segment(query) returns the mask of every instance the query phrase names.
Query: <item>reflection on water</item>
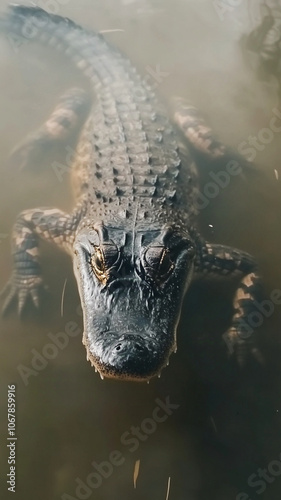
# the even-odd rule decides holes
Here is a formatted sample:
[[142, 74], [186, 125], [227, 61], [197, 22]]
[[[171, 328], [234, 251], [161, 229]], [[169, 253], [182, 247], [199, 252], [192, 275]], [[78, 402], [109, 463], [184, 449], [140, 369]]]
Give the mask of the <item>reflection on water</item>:
[[[22, 323], [14, 315], [1, 322], [1, 428], [3, 459], [1, 478], [2, 498], [8, 498], [6, 486], [7, 384], [17, 384], [17, 491], [14, 497], [23, 500], [47, 500], [89, 498], [112, 500], [123, 498], [142, 498], [165, 499], [169, 484], [169, 500], [187, 500], [279, 499], [281, 490], [279, 422], [281, 412], [278, 361], [280, 306], [276, 306], [274, 314], [262, 324], [265, 350], [270, 361], [265, 372], [247, 370], [239, 377], [233, 378], [219, 338], [230, 318], [232, 289], [226, 284], [220, 288], [215, 284], [193, 286], [186, 300], [178, 335], [178, 352], [160, 379], [143, 385], [100, 380], [86, 361], [81, 339], [82, 324], [76, 287], [69, 258], [46, 245], [42, 246], [42, 264], [50, 291], [39, 315], [29, 314]], [[268, 127], [278, 102], [274, 81], [260, 82], [245, 64], [237, 43], [241, 33], [251, 28], [257, 6], [251, 2], [235, 2], [222, 14], [217, 5], [232, 3], [207, 0], [166, 1], [140, 0], [99, 0], [58, 1], [59, 13], [98, 30], [114, 30], [104, 35], [124, 51], [144, 74], [149, 74], [161, 97], [167, 102], [171, 95], [182, 95], [202, 109], [222, 140], [236, 148]], [[68, 209], [71, 205], [71, 196], [67, 179], [61, 184], [48, 166], [54, 158], [45, 158], [36, 172], [6, 172], [5, 166], [9, 152], [25, 135], [40, 125], [65, 89], [77, 85], [87, 88], [88, 83], [63, 57], [43, 48], [24, 45], [16, 54], [7, 41], [1, 40], [0, 59], [1, 72], [0, 139], [2, 161], [0, 246], [1, 284], [7, 280], [11, 266], [9, 234], [17, 213], [25, 208], [48, 205]], [[268, 296], [280, 284], [280, 199], [279, 176], [280, 139], [277, 131], [271, 141], [256, 150], [256, 162], [263, 174], [253, 174], [244, 182], [230, 183], [200, 214], [201, 230], [208, 239], [242, 248], [254, 254], [259, 262]], [[75, 322], [75, 334], [71, 336], [66, 333], [68, 322]], [[137, 459], [140, 466], [134, 489], [134, 472]], [[66, 278], [63, 313], [61, 317], [61, 298]], [[46, 346], [57, 342], [56, 350]], [[1, 0], [2, 9], [9, 3]], [[85, 486], [87, 479], [93, 487]]]

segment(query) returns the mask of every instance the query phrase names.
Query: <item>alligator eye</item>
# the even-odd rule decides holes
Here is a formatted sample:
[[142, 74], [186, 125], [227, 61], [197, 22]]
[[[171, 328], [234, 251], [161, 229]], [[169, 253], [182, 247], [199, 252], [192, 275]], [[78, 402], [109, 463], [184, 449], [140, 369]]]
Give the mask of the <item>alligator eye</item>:
[[105, 265], [103, 256], [102, 252], [100, 248], [95, 248], [95, 251], [91, 259], [91, 262], [93, 269], [98, 277], [99, 277], [104, 274], [105, 270]]
[[147, 248], [144, 254], [143, 259], [143, 265], [144, 269], [148, 275], [157, 279], [161, 280], [165, 279], [172, 270], [174, 266], [173, 262], [171, 261], [170, 254], [169, 250], [168, 250], [162, 246], [152, 246]]
[[101, 282], [105, 283], [108, 279], [110, 274], [110, 270], [115, 267], [116, 267], [119, 261], [119, 253], [116, 245], [112, 244], [105, 244], [101, 247], [94, 247], [94, 252], [91, 258], [91, 264], [94, 272], [97, 277]]

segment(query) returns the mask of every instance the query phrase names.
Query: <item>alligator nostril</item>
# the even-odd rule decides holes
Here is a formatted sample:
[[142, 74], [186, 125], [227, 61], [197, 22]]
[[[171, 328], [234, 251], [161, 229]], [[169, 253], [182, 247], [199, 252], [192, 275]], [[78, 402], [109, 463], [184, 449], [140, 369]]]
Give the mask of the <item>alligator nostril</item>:
[[132, 355], [137, 352], [140, 354], [145, 352], [146, 348], [144, 344], [140, 338], [140, 336], [131, 334], [126, 334], [128, 335], [124, 335], [122, 339], [120, 339], [118, 343], [113, 347], [113, 352], [117, 353], [121, 355], [121, 353], [127, 356], [131, 354]]
[[154, 345], [147, 336], [146, 332], [136, 333], [127, 332], [116, 338], [113, 344], [110, 343], [107, 347], [107, 355], [102, 361], [106, 368], [110, 374], [118, 374], [124, 378], [132, 379], [135, 378], [145, 378], [159, 372], [159, 368], [163, 364], [161, 359], [155, 354]]

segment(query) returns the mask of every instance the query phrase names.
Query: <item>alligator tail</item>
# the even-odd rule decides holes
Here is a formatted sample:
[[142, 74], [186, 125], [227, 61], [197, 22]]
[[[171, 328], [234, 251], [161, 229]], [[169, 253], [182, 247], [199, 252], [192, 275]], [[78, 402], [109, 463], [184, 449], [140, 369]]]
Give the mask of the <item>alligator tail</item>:
[[[131, 70], [135, 73], [135, 71], [116, 49], [110, 46], [101, 35], [81, 27], [69, 19], [53, 14], [49, 13], [38, 7], [32, 7], [16, 5], [12, 5], [9, 9], [8, 13], [0, 19], [0, 31], [4, 32], [14, 49], [18, 51], [23, 43], [34, 41], [53, 48], [58, 51], [63, 53], [74, 62], [77, 67], [92, 81], [95, 91], [100, 85], [113, 83], [115, 76]], [[123, 71], [119, 72], [122, 66]]]

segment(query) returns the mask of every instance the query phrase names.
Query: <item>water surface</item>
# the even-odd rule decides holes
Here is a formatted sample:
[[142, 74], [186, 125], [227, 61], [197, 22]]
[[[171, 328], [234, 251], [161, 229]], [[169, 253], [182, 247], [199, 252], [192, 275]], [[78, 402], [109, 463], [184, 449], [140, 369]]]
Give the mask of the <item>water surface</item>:
[[[123, 498], [165, 500], [170, 477], [169, 500], [213, 500], [280, 499], [281, 475], [270, 476], [265, 489], [247, 485], [248, 478], [280, 457], [281, 450], [279, 421], [281, 412], [279, 385], [280, 306], [276, 306], [273, 315], [263, 322], [262, 334], [269, 361], [267, 372], [247, 371], [238, 378], [231, 378], [221, 336], [230, 319], [233, 288], [229, 285], [193, 286], [188, 294], [178, 332], [178, 351], [161, 377], [148, 385], [102, 381], [87, 362], [80, 334], [70, 338], [68, 345], [24, 381], [18, 371], [30, 367], [35, 353], [42, 353], [52, 334], [63, 332], [71, 320], [82, 330], [79, 299], [69, 257], [44, 243], [42, 247], [42, 264], [46, 281], [50, 291], [39, 314], [28, 313], [23, 323], [13, 314], [1, 322], [1, 435], [2, 439], [1, 498], [10, 498], [6, 488], [7, 460], [7, 385], [15, 382], [17, 390], [17, 490], [13, 497], [22, 500], [54, 500], [76, 498], [77, 477], [83, 482], [95, 470], [92, 464], [108, 461], [113, 450], [119, 450], [122, 464], [104, 472], [100, 486], [84, 493], [84, 498], [114, 500]], [[244, 61], [238, 47], [240, 34], [252, 28], [258, 14], [257, 2], [239, 2], [222, 17], [212, 0], [81, 0], [55, 2], [59, 13], [97, 31], [113, 30], [105, 36], [131, 58], [143, 75], [152, 74], [160, 68], [162, 77], [150, 80], [166, 104], [172, 95], [180, 95], [189, 99], [202, 110], [221, 139], [236, 150], [240, 144], [267, 127], [278, 104], [275, 80], [261, 83]], [[69, 62], [49, 49], [25, 44], [16, 53], [8, 40], [0, 39], [0, 132], [1, 164], [0, 280], [4, 285], [11, 271], [9, 235], [17, 213], [29, 207], [52, 205], [67, 211], [73, 205], [68, 180], [59, 182], [50, 166], [53, 160], [63, 161], [65, 152], [58, 153], [57, 158], [45, 158], [34, 172], [21, 172], [5, 170], [9, 153], [16, 144], [45, 120], [60, 96], [67, 88], [78, 85], [88, 88], [88, 82]], [[219, 193], [200, 214], [201, 231], [209, 240], [234, 246], [250, 252], [257, 258], [264, 279], [266, 298], [281, 284], [280, 255], [281, 235], [279, 178], [280, 138], [277, 132], [263, 150], [257, 152], [255, 162], [259, 173], [250, 175], [245, 182], [235, 181]], [[132, 444], [132, 426], [139, 427], [167, 397], [177, 407], [149, 433]], [[134, 467], [138, 459], [141, 464], [135, 489], [133, 483]], [[60, 302], [66, 280], [62, 317]], [[1, 0], [2, 12], [9, 2]]]

